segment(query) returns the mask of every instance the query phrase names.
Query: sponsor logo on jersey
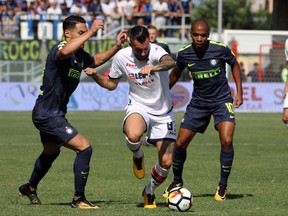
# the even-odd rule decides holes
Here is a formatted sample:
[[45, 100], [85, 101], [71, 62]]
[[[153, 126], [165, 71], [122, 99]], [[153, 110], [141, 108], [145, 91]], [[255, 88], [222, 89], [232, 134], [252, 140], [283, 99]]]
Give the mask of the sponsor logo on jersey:
[[195, 65], [195, 63], [190, 63], [192, 64], [188, 64], [188, 67], [191, 67]]
[[210, 63], [213, 67], [214, 66], [216, 65], [218, 61], [216, 59], [212, 59], [211, 61], [210, 59]]
[[204, 71], [192, 72], [192, 75], [194, 79], [203, 79], [210, 78], [216, 76], [221, 73], [220, 67], [218, 67], [212, 70]]
[[66, 131], [67, 134], [72, 134], [73, 133], [73, 129], [67, 126], [65, 127]]
[[80, 76], [81, 76], [80, 72], [74, 69], [70, 69], [68, 73], [68, 76], [72, 78], [74, 78], [80, 80]]
[[144, 79], [148, 76], [146, 74], [136, 73], [130, 73], [129, 76], [130, 81], [131, 80], [140, 79]]
[[136, 67], [137, 65], [136, 64], [126, 63], [125, 66], [128, 67]]

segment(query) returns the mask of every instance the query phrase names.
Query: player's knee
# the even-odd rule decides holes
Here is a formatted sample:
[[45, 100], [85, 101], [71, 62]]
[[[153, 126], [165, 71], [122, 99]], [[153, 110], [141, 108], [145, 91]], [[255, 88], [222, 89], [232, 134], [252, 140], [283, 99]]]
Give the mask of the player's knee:
[[176, 142], [175, 145], [175, 149], [179, 151], [184, 150], [188, 147], [188, 144], [179, 142]]
[[288, 116], [284, 115], [283, 114], [282, 120], [283, 122], [286, 126], [287, 128], [288, 126]]
[[130, 138], [126, 136], [125, 138], [126, 142], [126, 143], [128, 147], [131, 151], [136, 151], [141, 147], [142, 141], [138, 139], [138, 141], [134, 142], [130, 140]]

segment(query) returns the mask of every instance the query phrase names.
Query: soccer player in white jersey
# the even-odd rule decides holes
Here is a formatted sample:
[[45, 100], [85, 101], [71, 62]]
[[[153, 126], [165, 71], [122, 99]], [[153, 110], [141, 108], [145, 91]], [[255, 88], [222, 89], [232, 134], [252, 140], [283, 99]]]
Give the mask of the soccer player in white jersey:
[[283, 92], [282, 96], [283, 95], [284, 102], [283, 105], [282, 119], [285, 125], [288, 127], [288, 94], [287, 96], [288, 88], [288, 71], [287, 73], [288, 69], [288, 39], [286, 39], [285, 44], [285, 50], [286, 64], [286, 68], [282, 70], [286, 71], [286, 79], [284, 88]]
[[143, 134], [147, 131], [148, 140], [156, 144], [158, 152], [158, 161], [153, 167], [151, 173], [151, 179], [145, 187], [142, 193], [144, 200], [144, 208], [156, 208], [155, 194], [155, 190], [167, 177], [172, 163], [173, 151], [176, 138], [175, 120], [169, 88], [169, 70], [176, 64], [170, 56], [163, 48], [155, 44], [150, 44], [148, 30], [143, 26], [135, 26], [128, 31], [127, 39], [129, 46], [121, 50], [114, 56], [109, 76], [100, 75], [92, 68], [84, 70], [87, 75], [92, 77], [99, 85], [110, 90], [114, 90], [117, 86], [122, 76], [126, 76], [130, 86], [129, 97], [129, 101], [126, 107], [126, 115], [123, 121], [123, 130], [128, 148], [133, 152], [133, 171], [135, 176], [139, 179], [143, 179], [145, 174], [144, 159], [144, 155], [141, 146]]

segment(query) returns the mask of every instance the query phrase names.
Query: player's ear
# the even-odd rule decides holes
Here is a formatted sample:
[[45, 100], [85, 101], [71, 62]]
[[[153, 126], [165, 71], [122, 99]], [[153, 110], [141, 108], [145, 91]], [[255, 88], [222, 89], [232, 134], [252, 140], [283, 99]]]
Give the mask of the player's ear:
[[67, 28], [64, 32], [64, 37], [66, 38], [70, 38], [70, 32]]

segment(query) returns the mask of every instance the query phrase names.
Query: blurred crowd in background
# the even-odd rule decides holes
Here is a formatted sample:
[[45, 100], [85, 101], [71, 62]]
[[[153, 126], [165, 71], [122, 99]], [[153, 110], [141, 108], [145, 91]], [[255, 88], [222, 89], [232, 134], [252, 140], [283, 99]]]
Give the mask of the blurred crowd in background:
[[190, 24], [192, 11], [192, 0], [0, 0], [0, 37], [8, 36], [10, 38], [16, 37], [15, 33], [19, 24], [19, 15], [28, 14], [29, 16], [34, 15], [45, 16], [54, 15], [65, 16], [72, 15], [89, 16], [90, 20], [97, 19], [102, 19], [113, 29], [121, 25], [120, 20], [123, 16], [126, 25], [147, 25], [152, 23], [158, 28], [158, 37], [179, 37], [179, 30], [176, 28], [164, 28], [167, 26], [175, 26], [180, 25], [181, 17], [186, 16], [185, 25]]

